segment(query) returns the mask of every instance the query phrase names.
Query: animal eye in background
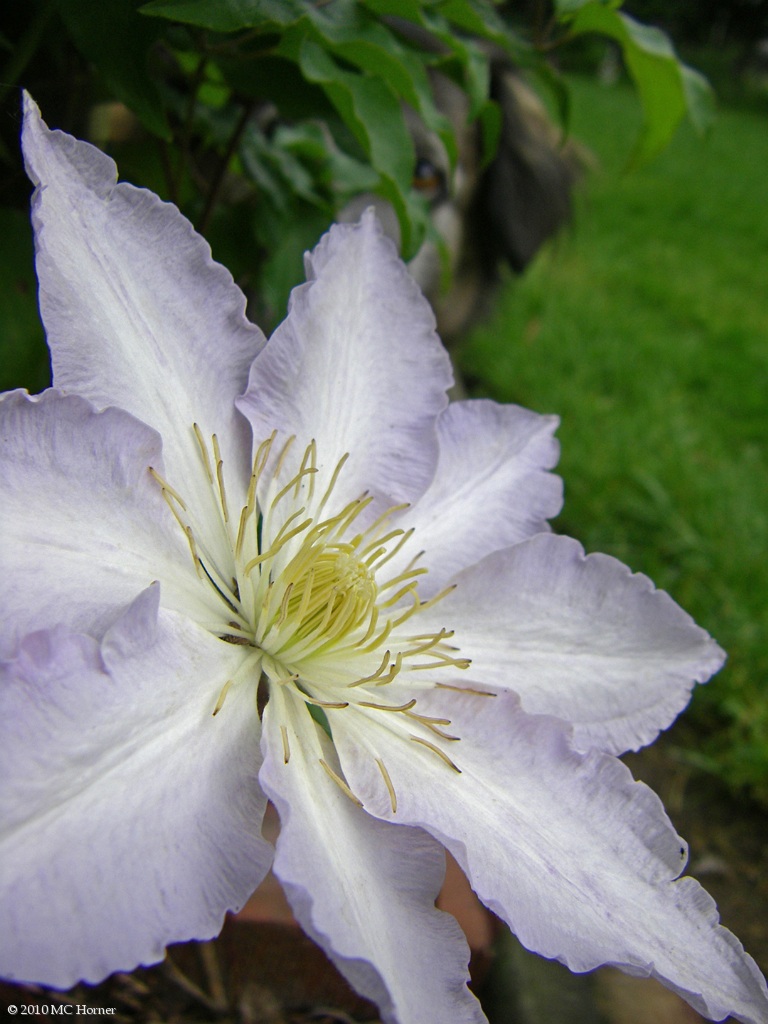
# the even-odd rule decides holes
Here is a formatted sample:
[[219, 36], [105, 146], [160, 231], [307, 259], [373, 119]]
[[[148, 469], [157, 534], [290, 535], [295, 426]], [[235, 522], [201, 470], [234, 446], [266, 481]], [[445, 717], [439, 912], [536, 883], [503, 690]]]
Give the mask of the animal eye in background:
[[428, 159], [422, 157], [417, 160], [414, 170], [413, 181], [413, 187], [423, 195], [431, 205], [447, 197], [446, 179], [444, 172]]

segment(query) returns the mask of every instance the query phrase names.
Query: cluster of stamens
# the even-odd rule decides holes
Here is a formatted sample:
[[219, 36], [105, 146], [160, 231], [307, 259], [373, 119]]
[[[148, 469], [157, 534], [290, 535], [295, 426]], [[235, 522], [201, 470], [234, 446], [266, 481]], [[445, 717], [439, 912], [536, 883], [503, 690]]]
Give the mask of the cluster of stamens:
[[[196, 573], [216, 597], [214, 606], [224, 610], [222, 621], [206, 624], [220, 639], [246, 648], [241, 666], [220, 692], [212, 713], [218, 714], [231, 687], [246, 678], [266, 680], [270, 687], [289, 687], [310, 707], [335, 712], [348, 707], [397, 714], [410, 722], [407, 738], [429, 749], [453, 770], [460, 770], [432, 736], [442, 742], [459, 740], [444, 730], [451, 720], [423, 715], [416, 711], [417, 696], [389, 703], [382, 689], [399, 679], [415, 694], [428, 687], [456, 688], [434, 678], [446, 670], [464, 669], [469, 665], [448, 642], [453, 632], [411, 633], [405, 623], [442, 599], [451, 587], [422, 602], [417, 586], [426, 569], [418, 566], [421, 552], [389, 577], [385, 569], [410, 540], [413, 531], [391, 526], [392, 518], [408, 506], [396, 505], [366, 524], [373, 497], [364, 494], [337, 510], [328, 510], [347, 456], [341, 457], [322, 495], [316, 493], [317, 453], [314, 440], [306, 447], [297, 472], [283, 484], [284, 469], [294, 444], [292, 437], [276, 453], [274, 433], [257, 448], [245, 500], [235, 530], [225, 487], [224, 466], [217, 437], [213, 434], [209, 448], [197, 423], [193, 432], [232, 557], [230, 566], [217, 565], [182, 496], [153, 469], [149, 468], [187, 541]], [[398, 803], [385, 765], [376, 757], [394, 812]], [[358, 802], [343, 779], [323, 760], [321, 765], [348, 796]], [[282, 727], [285, 763], [291, 758], [287, 730]]]

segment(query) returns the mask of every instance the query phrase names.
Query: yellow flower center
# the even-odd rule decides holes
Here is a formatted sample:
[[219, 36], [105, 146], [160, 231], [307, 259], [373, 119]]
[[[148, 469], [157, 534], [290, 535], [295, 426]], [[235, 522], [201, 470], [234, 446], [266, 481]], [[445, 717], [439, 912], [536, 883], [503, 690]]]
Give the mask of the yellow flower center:
[[[392, 712], [408, 718], [411, 739], [435, 752], [449, 766], [458, 770], [443, 749], [444, 742], [458, 739], [443, 731], [449, 720], [426, 717], [415, 710], [419, 694], [436, 686], [456, 688], [440, 680], [469, 665], [448, 642], [452, 631], [418, 633], [410, 620], [445, 596], [452, 587], [422, 602], [417, 583], [427, 570], [418, 566], [419, 553], [404, 566], [391, 570], [414, 531], [396, 527], [396, 516], [408, 506], [394, 506], [370, 522], [371, 496], [362, 495], [340, 508], [334, 497], [346, 457], [341, 458], [323, 494], [316, 491], [317, 463], [314, 441], [305, 449], [296, 473], [284, 483], [293, 438], [277, 453], [274, 434], [257, 448], [245, 501], [235, 527], [225, 490], [223, 462], [215, 434], [208, 447], [197, 424], [194, 433], [219, 520], [196, 519], [180, 494], [153, 469], [149, 468], [188, 543], [194, 568], [209, 597], [213, 615], [206, 627], [223, 641], [244, 646], [243, 660], [236, 676], [224, 685], [213, 708], [214, 716], [221, 708], [231, 687], [248, 679], [265, 680], [269, 687], [287, 687], [310, 707], [338, 710], [353, 705], [367, 713]], [[232, 562], [225, 566], [215, 564], [205, 540], [206, 526], [225, 531]], [[394, 700], [385, 689], [396, 681], [407, 686], [406, 700], [401, 685]]]

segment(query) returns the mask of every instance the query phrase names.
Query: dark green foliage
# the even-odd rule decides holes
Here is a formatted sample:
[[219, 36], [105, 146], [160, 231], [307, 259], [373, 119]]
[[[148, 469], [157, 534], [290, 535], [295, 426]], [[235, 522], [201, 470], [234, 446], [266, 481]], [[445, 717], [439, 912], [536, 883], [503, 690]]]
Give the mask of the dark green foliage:
[[235, 258], [234, 273], [254, 287], [264, 281], [262, 309], [267, 327], [280, 315], [290, 287], [301, 278], [301, 248], [310, 244], [352, 196], [367, 191], [387, 198], [397, 214], [405, 257], [416, 252], [427, 230], [427, 205], [413, 184], [414, 154], [404, 112], [411, 109], [442, 142], [450, 159], [456, 159], [455, 128], [436, 107], [430, 75], [437, 69], [466, 91], [471, 117], [481, 125], [487, 161], [497, 144], [501, 114], [490, 94], [490, 54], [504, 53], [553, 93], [562, 114], [567, 113], [567, 93], [547, 58], [586, 31], [617, 40], [638, 86], [646, 117], [637, 154], [643, 160], [666, 143], [686, 109], [701, 122], [703, 90], [674, 56], [668, 42], [597, 0], [559, 0], [560, 15], [543, 35], [532, 25], [507, 22], [490, 0], [156, 0], [31, 0], [26, 4], [5, 4], [0, 20], [0, 46], [9, 55], [0, 71], [0, 94], [7, 116], [0, 121], [0, 159], [5, 154], [8, 171], [0, 185], [4, 203], [23, 210], [28, 192], [18, 160], [18, 96], [13, 86], [23, 85], [37, 98], [48, 121], [113, 151], [123, 174], [176, 202], [203, 233], [220, 240], [234, 217], [252, 227], [250, 251]]

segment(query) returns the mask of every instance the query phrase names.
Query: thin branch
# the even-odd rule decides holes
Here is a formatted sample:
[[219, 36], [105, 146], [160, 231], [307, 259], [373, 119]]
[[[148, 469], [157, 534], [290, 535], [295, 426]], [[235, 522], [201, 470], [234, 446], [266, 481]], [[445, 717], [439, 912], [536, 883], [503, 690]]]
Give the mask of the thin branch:
[[201, 56], [189, 83], [189, 94], [180, 136], [180, 154], [173, 181], [173, 190], [175, 197], [180, 195], [183, 178], [189, 156], [189, 150], [192, 131], [192, 122], [196, 105], [198, 91], [200, 87], [208, 60], [206, 55]]
[[200, 233], [204, 235], [210, 223], [229, 164], [238, 147], [244, 131], [255, 107], [255, 101], [251, 101], [244, 107], [227, 147], [209, 191], [205, 207], [197, 228]]

